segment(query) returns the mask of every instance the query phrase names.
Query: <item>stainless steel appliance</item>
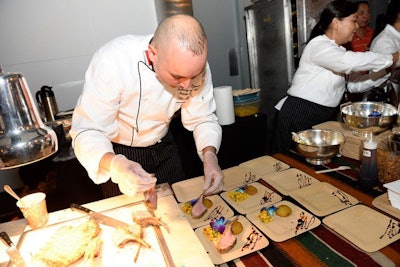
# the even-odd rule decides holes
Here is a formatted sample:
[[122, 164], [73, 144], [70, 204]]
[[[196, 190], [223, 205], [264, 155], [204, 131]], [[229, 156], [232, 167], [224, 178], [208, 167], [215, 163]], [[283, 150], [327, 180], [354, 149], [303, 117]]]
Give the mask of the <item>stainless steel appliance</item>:
[[54, 93], [51, 86], [42, 86], [40, 90], [36, 92], [35, 96], [39, 107], [41, 111], [44, 115], [44, 117], [47, 122], [51, 121], [55, 121], [58, 112], [58, 108]]
[[285, 96], [293, 76], [303, 49], [312, 29], [318, 20], [320, 12], [332, 0], [260, 0], [249, 6], [245, 10], [248, 49], [249, 53], [251, 84], [253, 88], [261, 88], [261, 105], [260, 110], [268, 115], [268, 120], [269, 128], [271, 128], [273, 119], [275, 112], [274, 106], [281, 98]]

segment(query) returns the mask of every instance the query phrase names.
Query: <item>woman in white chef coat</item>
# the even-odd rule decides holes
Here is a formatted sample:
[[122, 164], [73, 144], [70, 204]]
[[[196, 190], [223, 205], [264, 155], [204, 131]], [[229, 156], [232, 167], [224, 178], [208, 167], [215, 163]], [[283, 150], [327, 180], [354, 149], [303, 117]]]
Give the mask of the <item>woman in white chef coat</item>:
[[205, 181], [203, 189], [206, 194], [213, 194], [222, 190], [223, 182], [223, 174], [219, 166], [216, 154], [220, 146], [222, 131], [215, 114], [216, 106], [213, 96], [213, 88], [210, 69], [207, 60], [207, 39], [203, 28], [195, 18], [185, 15], [176, 15], [164, 19], [157, 28], [154, 35], [143, 36], [125, 35], [113, 40], [98, 50], [93, 57], [85, 76], [84, 88], [74, 111], [71, 132], [74, 151], [78, 159], [87, 171], [90, 178], [97, 184], [101, 184], [105, 198], [122, 193], [130, 196], [151, 189], [156, 183], [173, 183], [185, 178], [175, 143], [169, 131], [169, 125], [174, 114], [180, 109], [183, 126], [193, 133], [199, 157], [203, 160]]
[[[319, 21], [311, 33], [310, 40], [304, 50], [300, 60], [299, 67], [294, 76], [291, 86], [287, 92], [287, 96], [276, 104], [277, 113], [276, 118], [277, 126], [274, 134], [273, 153], [289, 151], [293, 146], [291, 133], [311, 128], [315, 125], [331, 120], [336, 120], [337, 110], [346, 87], [346, 76], [352, 72], [371, 71], [375, 72], [386, 69], [398, 61], [399, 53], [389, 54], [380, 54], [369, 52], [357, 52], [347, 51], [342, 45], [352, 40], [353, 34], [358, 29], [357, 18], [357, 4], [344, 0], [335, 0], [328, 4], [321, 14]], [[372, 76], [367, 79], [356, 78], [358, 82], [348, 81], [347, 85], [349, 92], [361, 92], [369, 88], [377, 82]], [[383, 75], [379, 74], [377, 78]]]
[[[388, 5], [386, 12], [384, 16], [384, 20], [383, 24], [378, 27], [375, 32], [375, 36], [371, 43], [371, 51], [379, 53], [393, 53], [400, 50], [400, 1], [391, 1]], [[400, 68], [394, 68], [391, 73], [386, 75], [387, 80], [391, 75], [391, 80], [399, 82], [400, 78]], [[399, 99], [395, 99], [393, 104], [397, 104], [398, 100]], [[399, 84], [397, 83], [393, 85], [398, 88]]]

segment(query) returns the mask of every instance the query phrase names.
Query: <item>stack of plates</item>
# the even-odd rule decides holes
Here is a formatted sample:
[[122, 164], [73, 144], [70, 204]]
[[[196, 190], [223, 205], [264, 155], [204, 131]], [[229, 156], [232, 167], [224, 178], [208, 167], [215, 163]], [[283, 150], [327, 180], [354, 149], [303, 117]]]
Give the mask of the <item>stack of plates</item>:
[[398, 209], [400, 209], [400, 180], [399, 180], [384, 184], [384, 188], [385, 186], [388, 190], [388, 198], [392, 206]]

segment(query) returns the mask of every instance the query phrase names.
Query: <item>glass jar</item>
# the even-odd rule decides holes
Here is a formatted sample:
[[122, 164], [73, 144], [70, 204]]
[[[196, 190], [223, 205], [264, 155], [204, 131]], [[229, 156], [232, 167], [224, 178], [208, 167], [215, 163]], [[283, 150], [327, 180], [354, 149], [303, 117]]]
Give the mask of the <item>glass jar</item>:
[[400, 140], [398, 135], [392, 134], [383, 139], [378, 143], [377, 156], [377, 161], [378, 173], [379, 181], [384, 184], [400, 179]]

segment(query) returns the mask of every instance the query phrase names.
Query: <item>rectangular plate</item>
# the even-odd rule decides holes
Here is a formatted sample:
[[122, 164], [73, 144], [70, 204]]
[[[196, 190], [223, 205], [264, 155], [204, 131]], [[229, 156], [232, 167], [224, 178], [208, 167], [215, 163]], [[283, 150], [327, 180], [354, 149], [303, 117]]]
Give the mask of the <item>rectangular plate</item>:
[[218, 252], [216, 248], [216, 244], [207, 237], [203, 232], [203, 229], [208, 226], [205, 226], [196, 229], [195, 232], [198, 237], [200, 241], [203, 245], [214, 264], [218, 265], [257, 251], [268, 246], [269, 242], [267, 238], [249, 221], [243, 216], [239, 215], [238, 220], [243, 226], [243, 230], [237, 237], [237, 241], [235, 245], [231, 250], [226, 253], [222, 254]]
[[234, 201], [229, 195], [229, 193], [236, 190], [236, 188], [226, 192], [220, 193], [221, 197], [237, 211], [242, 214], [246, 214], [255, 210], [257, 210], [263, 206], [267, 205], [271, 205], [282, 200], [282, 198], [279, 194], [275, 192], [263, 185], [257, 182], [249, 184], [257, 188], [257, 193], [253, 195], [249, 195], [247, 199], [239, 202]]
[[400, 209], [393, 207], [389, 201], [388, 197], [388, 193], [385, 193], [377, 197], [373, 200], [372, 204], [379, 209], [399, 219], [400, 219]]
[[393, 219], [369, 207], [360, 204], [349, 208], [329, 216], [323, 219], [323, 223], [348, 240], [361, 249], [367, 252], [375, 252], [395, 241], [400, 239], [400, 222]]
[[197, 177], [185, 180], [172, 184], [172, 188], [174, 192], [176, 199], [177, 197], [178, 202], [184, 202], [189, 201], [198, 197], [202, 194], [203, 190], [204, 180], [204, 176], [201, 176]]
[[316, 216], [325, 216], [338, 211], [352, 206], [360, 202], [355, 198], [341, 190], [330, 184], [325, 182], [321, 182], [319, 183], [314, 183], [307, 187], [293, 191], [289, 195], [297, 201]]
[[[112, 240], [112, 235], [115, 228], [103, 225], [100, 226], [102, 230], [100, 234], [103, 242], [99, 256], [94, 259], [94, 266], [131, 266], [139, 245], [135, 242], [128, 242], [122, 249], [115, 246]], [[29, 263], [34, 255], [46, 242], [50, 240], [53, 234], [61, 227], [71, 225], [77, 225], [88, 220], [89, 216], [85, 216], [79, 218], [51, 225], [41, 228], [24, 232], [21, 237], [17, 246], [26, 261]], [[136, 264], [140, 266], [166, 266], [161, 248], [158, 242], [156, 234], [152, 227], [148, 227], [144, 229], [144, 235], [143, 239], [151, 245], [151, 248], [141, 248]], [[132, 224], [132, 213], [149, 215], [143, 201], [139, 201], [131, 204], [107, 211], [101, 212], [106, 215], [110, 216], [127, 223]], [[69, 266], [83, 266], [83, 259], [82, 259]]]
[[286, 205], [291, 208], [292, 212], [289, 216], [285, 217], [281, 217], [277, 215], [272, 215], [272, 221], [265, 223], [259, 220], [258, 216], [261, 210], [261, 209], [253, 212], [246, 215], [246, 217], [266, 235], [274, 241], [276, 242], [280, 242], [284, 241], [308, 231], [320, 225], [321, 221], [315, 216], [311, 214], [294, 204], [285, 200], [274, 204], [275, 208], [281, 205]]
[[265, 181], [277, 190], [284, 195], [288, 196], [290, 193], [292, 191], [306, 187], [312, 184], [321, 181], [295, 168], [290, 168], [280, 172], [269, 175], [263, 178], [264, 182]]
[[230, 168], [228, 168], [221, 171], [224, 173], [224, 182], [223, 191], [228, 191], [242, 186], [246, 184], [252, 183], [260, 179], [262, 177], [256, 172], [249, 168], [241, 166], [235, 166]]
[[239, 164], [239, 166], [241, 166], [249, 168], [255, 172], [261, 178], [267, 177], [269, 175], [289, 168], [290, 166], [270, 156], [262, 156]]
[[[234, 214], [233, 210], [229, 207], [225, 201], [218, 195], [214, 195], [205, 197], [212, 201], [213, 204], [201, 218], [197, 219], [193, 219], [191, 215], [184, 213], [188, 221], [192, 227], [193, 228], [197, 228], [206, 225], [208, 225], [210, 221], [214, 219], [219, 218], [222, 216], [226, 218], [231, 218]], [[179, 203], [180, 208], [182, 208], [182, 206], [186, 203]]]

